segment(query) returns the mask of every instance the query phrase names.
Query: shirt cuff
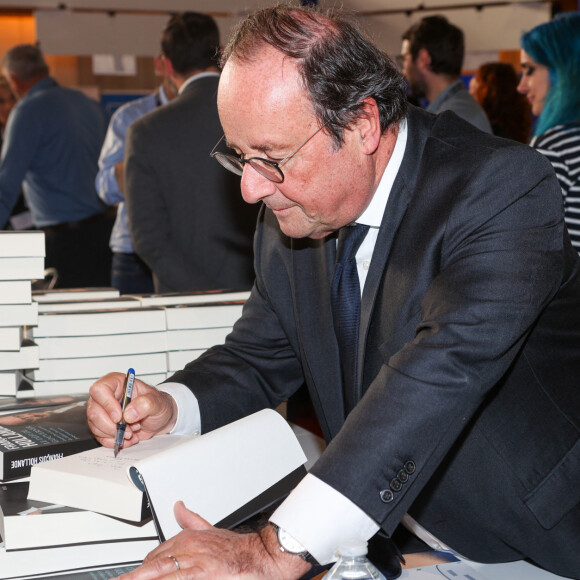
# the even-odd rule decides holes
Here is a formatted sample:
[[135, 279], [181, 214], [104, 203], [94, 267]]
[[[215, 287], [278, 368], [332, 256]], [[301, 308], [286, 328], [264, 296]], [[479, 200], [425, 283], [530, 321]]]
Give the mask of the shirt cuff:
[[310, 473], [304, 478], [272, 515], [269, 520], [279, 526], [304, 546], [307, 551], [321, 564], [327, 564], [336, 560], [336, 550], [341, 542], [351, 539], [368, 540], [379, 530], [379, 526], [364, 512], [346, 497]]
[[175, 425], [170, 434], [186, 434], [201, 435], [201, 421], [199, 404], [194, 394], [183, 384], [167, 382], [156, 386], [157, 390], [168, 393], [173, 398], [177, 405], [178, 413], [177, 419]]

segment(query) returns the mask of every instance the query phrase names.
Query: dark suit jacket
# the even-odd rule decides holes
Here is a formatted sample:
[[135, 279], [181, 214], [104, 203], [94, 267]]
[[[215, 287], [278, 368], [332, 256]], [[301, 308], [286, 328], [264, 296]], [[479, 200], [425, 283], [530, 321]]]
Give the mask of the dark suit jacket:
[[339, 360], [330, 307], [330, 289], [336, 240], [293, 240], [283, 236], [272, 213], [262, 212], [255, 240], [257, 284], [230, 339], [172, 378], [189, 385], [199, 401], [204, 432], [264, 406], [274, 406], [306, 382], [329, 446], [312, 472], [353, 501], [390, 533], [407, 510], [450, 546], [473, 559], [499, 561], [528, 557], [561, 573], [577, 568], [580, 537], [580, 424], [580, 261], [570, 246], [564, 225], [561, 193], [550, 164], [528, 147], [481, 133], [449, 112], [435, 117], [412, 108], [405, 155], [388, 202], [363, 294], [359, 349], [358, 405], [345, 417]]
[[140, 118], [129, 128], [125, 158], [126, 166], [126, 205], [134, 250], [153, 270], [156, 291], [164, 292], [224, 289], [249, 289], [253, 284], [252, 243], [258, 207], [246, 204], [240, 196], [240, 178], [222, 168], [208, 153], [223, 135], [217, 112], [217, 96], [218, 76], [194, 80], [174, 101]]

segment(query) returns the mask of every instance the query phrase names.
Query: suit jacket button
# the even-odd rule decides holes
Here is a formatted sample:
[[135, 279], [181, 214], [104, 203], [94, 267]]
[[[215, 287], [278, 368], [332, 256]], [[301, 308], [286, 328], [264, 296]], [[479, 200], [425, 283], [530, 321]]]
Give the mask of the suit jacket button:
[[397, 475], [397, 477], [401, 482], [402, 483], [406, 483], [408, 480], [409, 476], [407, 472], [403, 469], [401, 469]]
[[394, 495], [392, 491], [388, 489], [387, 489], [380, 491], [380, 498], [384, 503], [388, 503], [394, 500]]
[[410, 475], [414, 473], [416, 469], [415, 463], [412, 461], [410, 460], [405, 463], [404, 468], [408, 475], [409, 474]]
[[401, 491], [402, 485], [401, 481], [397, 478], [393, 478], [390, 483], [390, 489], [395, 492]]

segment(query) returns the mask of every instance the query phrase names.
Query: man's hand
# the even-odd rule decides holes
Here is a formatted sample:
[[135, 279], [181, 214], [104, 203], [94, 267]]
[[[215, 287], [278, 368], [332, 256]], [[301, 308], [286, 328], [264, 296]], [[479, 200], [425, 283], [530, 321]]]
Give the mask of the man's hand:
[[[129, 447], [143, 440], [149, 439], [155, 435], [170, 432], [174, 425], [177, 417], [177, 407], [171, 396], [154, 388], [135, 378], [133, 389], [132, 400], [125, 410], [124, 416], [126, 423], [125, 437], [123, 447]], [[113, 447], [118, 423], [122, 416], [122, 409], [119, 402], [123, 395], [125, 375], [120, 373], [110, 373], [93, 384], [90, 389], [90, 396], [87, 407], [87, 417], [89, 426], [98, 441], [105, 447]]]
[[215, 528], [198, 515], [186, 509], [182, 502], [178, 502], [175, 506], [176, 519], [184, 530], [177, 535], [159, 546], [146, 557], [141, 567], [120, 577], [124, 580], [145, 580], [162, 578], [185, 579], [217, 579], [296, 580], [309, 570], [311, 565], [298, 556], [288, 554], [281, 551], [273, 528], [269, 525], [259, 533], [238, 534], [230, 531]]
[[115, 165], [115, 176], [117, 183], [119, 191], [124, 195], [125, 191], [125, 181], [124, 162], [122, 161]]

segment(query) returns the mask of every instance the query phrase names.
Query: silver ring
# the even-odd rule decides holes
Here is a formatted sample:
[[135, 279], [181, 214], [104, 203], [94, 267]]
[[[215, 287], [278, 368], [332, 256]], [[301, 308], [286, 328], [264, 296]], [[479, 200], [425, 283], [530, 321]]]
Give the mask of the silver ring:
[[169, 558], [172, 559], [175, 565], [177, 570], [180, 570], [180, 565], [176, 557], [172, 555], [169, 555]]

